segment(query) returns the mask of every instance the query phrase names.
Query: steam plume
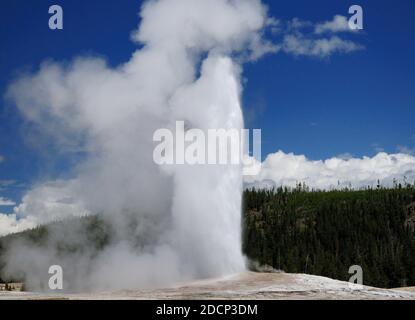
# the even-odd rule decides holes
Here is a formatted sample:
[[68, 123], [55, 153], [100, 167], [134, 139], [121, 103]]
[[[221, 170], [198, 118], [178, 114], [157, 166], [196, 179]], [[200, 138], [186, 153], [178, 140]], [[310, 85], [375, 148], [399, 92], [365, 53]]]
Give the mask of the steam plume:
[[68, 65], [49, 61], [42, 64], [38, 72], [17, 79], [9, 88], [8, 95], [28, 121], [35, 124], [48, 139], [53, 141], [59, 152], [83, 151], [84, 159], [72, 170], [72, 178], [40, 183], [27, 193], [15, 211], [20, 220], [42, 223], [70, 216], [100, 213], [111, 227], [111, 243], [102, 250], [89, 247], [70, 256], [60, 254], [56, 244], [69, 246], [87, 242], [89, 232], [80, 225], [51, 232], [48, 242], [41, 247], [35, 247], [29, 243], [19, 243], [10, 248], [7, 269], [10, 275], [24, 273], [29, 289], [46, 289], [49, 265], [59, 264], [63, 267], [65, 288], [73, 290], [150, 287], [164, 286], [194, 278], [219, 276], [245, 269], [240, 246], [240, 214], [242, 182], [241, 168], [234, 166], [176, 166], [163, 168], [154, 164], [152, 135], [157, 128], [172, 128], [176, 120], [184, 120], [187, 127], [208, 128], [243, 128], [243, 119], [240, 104], [240, 63], [274, 50], [273, 45], [260, 37], [267, 20], [266, 8], [257, 0], [149, 0], [142, 6], [140, 27], [132, 35], [133, 40], [143, 45], [127, 62], [112, 69], [100, 58], [86, 57], [78, 58]]

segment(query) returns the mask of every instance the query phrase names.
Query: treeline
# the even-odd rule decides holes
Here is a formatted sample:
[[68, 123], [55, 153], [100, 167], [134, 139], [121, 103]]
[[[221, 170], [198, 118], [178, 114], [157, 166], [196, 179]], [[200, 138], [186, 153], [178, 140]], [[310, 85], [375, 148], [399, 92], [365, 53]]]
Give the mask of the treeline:
[[[301, 185], [294, 189], [282, 188], [270, 190], [245, 190], [244, 195], [243, 218], [243, 251], [251, 260], [286, 272], [314, 274], [347, 281], [351, 276], [348, 272], [350, 266], [359, 265], [363, 268], [363, 284], [381, 287], [415, 286], [415, 185], [397, 185], [392, 189], [386, 189], [379, 186], [374, 189], [357, 190], [310, 191], [307, 187]], [[26, 243], [32, 246], [46, 247], [53, 240], [54, 247], [58, 253], [66, 256], [73, 254], [75, 258], [78, 253], [97, 254], [106, 246], [117, 239], [109, 224], [99, 215], [56, 222], [34, 229], [0, 238], [0, 282], [17, 282], [24, 281], [23, 274], [12, 279], [6, 278], [3, 271], [8, 258], [7, 249], [17, 243]], [[146, 239], [136, 239], [140, 243]]]
[[341, 280], [347, 280], [352, 276], [348, 272], [350, 265], [360, 265], [363, 270], [363, 284], [386, 288], [415, 285], [415, 187], [411, 185], [397, 185], [392, 189], [386, 189], [381, 187], [358, 190], [309, 191], [307, 187], [300, 185], [296, 189], [282, 188], [270, 190], [246, 190], [244, 196], [243, 227], [243, 251], [251, 259], [263, 264], [288, 272], [320, 275]]

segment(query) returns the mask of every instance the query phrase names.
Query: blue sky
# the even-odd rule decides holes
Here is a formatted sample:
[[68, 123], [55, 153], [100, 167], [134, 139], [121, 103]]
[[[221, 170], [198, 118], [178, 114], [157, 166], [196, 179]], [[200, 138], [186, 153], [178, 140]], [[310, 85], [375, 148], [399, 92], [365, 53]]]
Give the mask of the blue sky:
[[[415, 61], [415, 44], [413, 40], [415, 1], [401, 0], [392, 3], [387, 1], [358, 1], [364, 11], [364, 30], [358, 34], [343, 35], [366, 48], [355, 52], [334, 54], [327, 57], [293, 56], [282, 52], [265, 56], [256, 62], [244, 65], [245, 84], [243, 102], [248, 128], [262, 128], [263, 155], [280, 150], [302, 154], [311, 159], [324, 159], [341, 154], [348, 153], [356, 157], [371, 156], [381, 149], [389, 153], [395, 153], [400, 146], [410, 150], [415, 148], [415, 89]], [[79, 0], [63, 1], [47, 1], [5, 0], [1, 2], [0, 21], [0, 95], [4, 95], [6, 88], [13, 78], [26, 71], [36, 71], [40, 63], [46, 59], [68, 61], [79, 55], [100, 55], [106, 58], [112, 67], [128, 60], [136, 47], [130, 40], [130, 32], [137, 27], [140, 1], [134, 0], [112, 1]], [[33, 182], [63, 175], [77, 159], [54, 155], [44, 150], [26, 135], [27, 131], [22, 119], [14, 107], [1, 99], [0, 106], [0, 155], [5, 158], [0, 164], [0, 180], [16, 180], [15, 184], [3, 187], [0, 196], [18, 201]], [[348, 16], [348, 8], [355, 2], [345, 1], [306, 1], [292, 0], [288, 1], [264, 1], [269, 5], [270, 15], [282, 21], [288, 21], [295, 17], [315, 23], [331, 20], [335, 14]], [[48, 28], [48, 7], [53, 4], [62, 5], [64, 12], [64, 30], [52, 31]], [[271, 34], [269, 39], [278, 42], [280, 36]]]

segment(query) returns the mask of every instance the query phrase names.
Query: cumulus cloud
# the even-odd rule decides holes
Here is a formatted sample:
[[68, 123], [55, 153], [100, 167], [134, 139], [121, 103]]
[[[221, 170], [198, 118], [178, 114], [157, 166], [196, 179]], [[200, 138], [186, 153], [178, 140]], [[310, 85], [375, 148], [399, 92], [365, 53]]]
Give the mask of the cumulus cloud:
[[16, 215], [17, 214], [8, 214], [0, 213], [0, 236], [3, 236], [8, 234], [15, 233], [29, 229], [34, 227], [37, 225], [36, 222], [32, 221], [29, 219], [18, 219]]
[[[84, 216], [91, 213], [84, 209], [83, 205], [73, 198], [68, 197], [68, 195], [75, 195], [74, 190], [73, 181], [54, 181], [38, 185], [29, 190], [24, 196], [20, 204], [16, 205], [16, 202], [0, 196], [0, 206], [15, 206], [12, 214], [0, 213], [0, 236], [12, 233], [23, 231], [48, 222], [61, 220], [75, 216]], [[13, 184], [14, 180], [3, 180], [5, 185]]]
[[75, 216], [84, 216], [91, 213], [85, 209], [85, 204], [80, 201], [81, 197], [75, 193], [77, 189], [78, 191], [77, 180], [53, 181], [38, 185], [30, 190], [24, 195], [21, 203], [14, 208], [14, 214], [20, 218], [27, 218], [38, 224], [43, 224], [52, 221], [56, 221]]
[[348, 187], [358, 188], [377, 185], [378, 179], [383, 186], [392, 186], [395, 180], [403, 182], [403, 180], [410, 182], [415, 182], [415, 157], [409, 154], [400, 153], [394, 154], [389, 154], [382, 152], [372, 157], [354, 158], [349, 155], [336, 157], [324, 160], [309, 160], [303, 155], [296, 155], [292, 153], [284, 153], [282, 150], [267, 156], [261, 166], [257, 165], [257, 176], [245, 176], [245, 186], [250, 187], [267, 188], [275, 186], [287, 186], [294, 187], [299, 183], [305, 182], [309, 187], [319, 189], [326, 189]]

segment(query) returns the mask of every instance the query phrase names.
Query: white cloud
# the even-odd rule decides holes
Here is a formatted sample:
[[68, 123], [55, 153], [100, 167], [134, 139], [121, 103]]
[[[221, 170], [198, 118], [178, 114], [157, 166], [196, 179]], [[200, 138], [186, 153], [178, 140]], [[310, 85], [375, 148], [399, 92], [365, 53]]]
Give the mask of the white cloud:
[[0, 163], [4, 161], [5, 159], [5, 157], [1, 155], [0, 156]]
[[324, 160], [309, 160], [303, 155], [296, 155], [292, 153], [286, 153], [279, 151], [267, 156], [258, 172], [258, 175], [245, 177], [245, 182], [246, 186], [277, 186], [284, 185], [293, 187], [300, 182], [305, 182], [309, 187], [323, 189], [351, 186], [357, 188], [368, 186], [376, 186], [378, 179], [383, 186], [392, 186], [394, 179], [402, 181], [405, 176], [408, 182], [415, 182], [415, 157], [411, 155], [402, 153], [393, 154], [379, 153], [373, 157], [353, 158], [335, 157]]
[[306, 56], [325, 57], [329, 56], [334, 53], [348, 53], [359, 50], [363, 49], [363, 46], [360, 45], [348, 40], [344, 40], [336, 36], [333, 36], [329, 38], [320, 38], [318, 39], [308, 38], [301, 34], [292, 34], [290, 35], [286, 35], [283, 40], [282, 48], [284, 52], [292, 54], [296, 56]]
[[85, 205], [78, 199], [82, 198], [77, 194], [79, 188], [77, 180], [69, 180], [67, 181], [57, 181], [44, 183], [34, 187], [25, 194], [20, 204], [14, 208], [14, 212], [18, 218], [27, 218], [36, 223], [41, 224], [53, 221], [61, 220], [69, 217], [78, 216], [84, 216], [91, 213], [85, 209]]
[[349, 32], [357, 32], [357, 30], [353, 29], [352, 30], [349, 26], [347, 17], [340, 15], [335, 15], [331, 21], [322, 22], [315, 25], [314, 32], [317, 34], [328, 33]]
[[2, 197], [0, 197], [0, 206], [12, 206], [16, 204], [15, 202], [9, 199]]
[[350, 53], [359, 50], [364, 49], [364, 46], [347, 39], [343, 39], [336, 35], [331, 35], [326, 37], [322, 36], [325, 32], [331, 34], [343, 31], [355, 31], [350, 29], [349, 30], [347, 18], [340, 15], [335, 15], [333, 20], [315, 24], [310, 21], [302, 20], [298, 18], [293, 18], [291, 21], [287, 22], [287, 27], [284, 34], [280, 48], [283, 52], [297, 56], [311, 56], [324, 58], [336, 53]]
[[0, 213], [0, 236], [2, 236], [13, 233], [24, 231], [24, 230], [32, 228], [36, 226], [36, 223], [32, 221], [29, 219], [18, 219], [16, 215], [17, 214], [6, 214]]
[[[13, 208], [13, 214], [8, 214], [0, 213], [0, 236], [25, 230], [49, 222], [56, 221], [75, 216], [84, 216], [89, 214], [82, 204], [74, 198], [76, 190], [75, 181], [56, 181], [42, 184], [35, 186], [25, 194], [20, 204]], [[14, 201], [0, 197], [0, 206], [13, 206], [17, 204]]]

